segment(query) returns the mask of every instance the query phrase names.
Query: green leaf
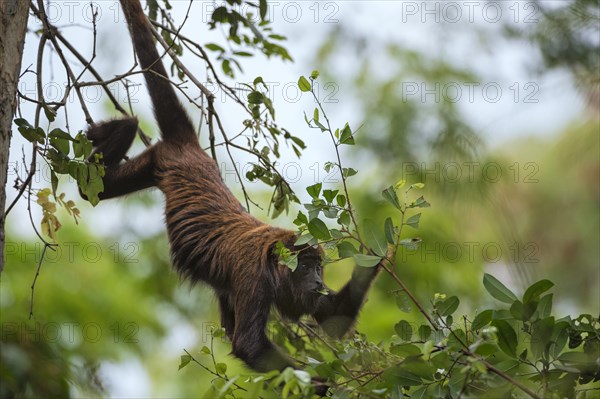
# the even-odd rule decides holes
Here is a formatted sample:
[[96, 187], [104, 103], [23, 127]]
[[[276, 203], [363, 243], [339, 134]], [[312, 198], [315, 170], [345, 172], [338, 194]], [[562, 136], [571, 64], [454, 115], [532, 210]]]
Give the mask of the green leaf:
[[513, 316], [517, 319], [523, 321], [528, 321], [535, 312], [537, 308], [538, 303], [537, 301], [526, 303], [524, 304], [517, 300], [511, 306], [510, 311]]
[[319, 122], [319, 109], [315, 107], [313, 114], [313, 119], [315, 122]]
[[202, 353], [206, 355], [210, 355], [211, 353], [211, 351], [207, 346], [203, 346], [201, 350], [201, 354]]
[[476, 315], [471, 325], [472, 330], [476, 331], [486, 326], [492, 321], [493, 311], [494, 310], [488, 309]]
[[390, 352], [395, 355], [403, 357], [418, 356], [422, 353], [420, 348], [414, 344], [406, 343], [407, 344], [391, 345], [390, 348]]
[[290, 256], [287, 260], [280, 262], [289, 268], [292, 272], [295, 271], [298, 265], [298, 255], [297, 254]]
[[331, 236], [329, 230], [324, 222], [317, 218], [315, 218], [310, 221], [308, 225], [308, 229], [311, 235], [316, 238], [322, 240], [327, 240], [331, 239]]
[[[532, 329], [530, 346], [533, 356], [537, 359], [542, 357], [544, 353], [549, 347], [551, 343], [551, 339], [554, 329], [555, 322], [554, 321], [554, 317], [550, 317], [538, 320], [532, 324]], [[545, 355], [544, 358], [548, 358]]]
[[276, 40], [280, 40], [282, 41], [287, 40], [287, 37], [282, 35], [275, 34], [271, 34], [270, 33], [269, 38]]
[[205, 45], [206, 48], [212, 51], [224, 52], [225, 50], [224, 48], [214, 43], [209, 43]]
[[318, 183], [316, 184], [315, 184], [306, 188], [306, 190], [311, 197], [315, 199], [317, 199], [318, 198], [321, 191], [322, 185], [322, 183]]
[[512, 357], [516, 358], [517, 337], [515, 332], [511, 325], [507, 321], [503, 320], [493, 320], [492, 325], [497, 328], [498, 345], [503, 352]]
[[223, 363], [216, 363], [215, 365], [215, 369], [217, 373], [221, 374], [225, 374], [227, 370], [227, 364]]
[[181, 356], [180, 364], [178, 370], [180, 370], [189, 364], [191, 360], [192, 359], [190, 355], [186, 354]]
[[323, 190], [323, 195], [325, 199], [328, 203], [332, 203], [339, 191], [337, 190]]
[[82, 133], [78, 133], [75, 138], [75, 139], [72, 143], [75, 158], [82, 158], [80, 157], [86, 158], [92, 153], [93, 145], [91, 141], [87, 139], [87, 137]]
[[44, 110], [45, 115], [49, 122], [53, 122], [55, 120], [56, 116], [56, 111], [52, 109], [46, 104], [45, 103], [42, 105]]
[[51, 186], [53, 195], [56, 197], [56, 192], [58, 184], [58, 178], [55, 172], [51, 168], [50, 173], [51, 171]]
[[345, 195], [341, 194], [339, 194], [336, 198], [337, 203], [339, 207], [344, 208], [346, 204], [346, 199]]
[[[23, 126], [19, 126], [18, 130], [24, 138], [31, 142], [36, 141], [41, 144], [44, 144], [46, 136], [45, 132], [40, 128], [35, 128], [27, 124], [26, 126], [23, 122]], [[17, 119], [20, 121], [25, 121], [22, 119]]]
[[69, 141], [73, 141], [73, 139], [70, 135], [70, 134], [58, 128], [56, 128], [54, 129], [48, 133], [48, 137], [54, 137], [64, 139]]
[[569, 322], [560, 322], [560, 321], [555, 324], [555, 327], [553, 333], [553, 340], [555, 344], [553, 348], [553, 356], [558, 357], [562, 350], [565, 346], [568, 340], [568, 336]]
[[376, 254], [382, 257], [386, 255], [387, 249], [387, 243], [385, 237], [383, 233], [374, 221], [367, 219], [364, 222], [364, 231], [366, 243], [369, 248]]
[[401, 321], [397, 323], [394, 327], [396, 333], [399, 337], [401, 339], [404, 341], [410, 341], [412, 337], [413, 331], [412, 326], [405, 320], [401, 320]]
[[584, 366], [593, 367], [594, 365], [595, 357], [583, 352], [577, 352], [571, 351], [573, 352], [566, 352], [561, 354], [558, 358], [558, 360], [565, 364], [569, 365], [578, 366]]
[[299, 246], [304, 245], [308, 243], [314, 239], [314, 237], [309, 233], [302, 235], [299, 237], [298, 238], [294, 244], [295, 246]]
[[68, 155], [70, 151], [70, 146], [69, 141], [62, 138], [54, 137], [49, 137], [49, 141], [52, 146], [61, 153], [65, 155]]
[[261, 104], [265, 101], [264, 100], [263, 94], [257, 91], [253, 91], [249, 93], [247, 97], [249, 103], [252, 104]]
[[48, 134], [48, 138], [52, 147], [56, 148], [60, 153], [65, 155], [69, 155], [69, 151], [71, 147], [69, 141], [73, 140], [69, 134], [59, 129], [54, 129]]
[[358, 252], [355, 247], [351, 243], [347, 241], [344, 241], [337, 244], [338, 252], [340, 258], [347, 258], [352, 257]]
[[341, 212], [339, 217], [337, 221], [340, 225], [349, 226], [351, 222], [351, 218], [350, 215], [348, 211], [345, 211]]
[[424, 399], [429, 398], [431, 397], [429, 393], [428, 392], [428, 386], [423, 386], [414, 391], [411, 395], [411, 399]]
[[296, 218], [293, 222], [295, 225], [299, 226], [308, 224], [308, 219], [306, 215], [300, 211], [299, 211]]
[[421, 196], [415, 200], [413, 204], [411, 204], [411, 208], [417, 208], [415, 207], [422, 208], [426, 208], [431, 206], [431, 204], [425, 200], [423, 196]]
[[518, 299], [512, 291], [511, 291], [498, 280], [490, 274], [484, 273], [483, 283], [485, 288], [493, 297], [502, 302], [511, 304]]
[[518, 301], [513, 302], [510, 308], [510, 312], [515, 319], [519, 320], [523, 320], [523, 303], [517, 300]]
[[213, 22], [224, 22], [227, 20], [228, 14], [227, 8], [223, 6], [220, 6], [213, 11], [212, 18], [211, 18]]
[[401, 291], [396, 293], [396, 304], [398, 308], [402, 311], [406, 313], [410, 313], [412, 310], [412, 303], [408, 295], [403, 291]]
[[98, 194], [104, 190], [103, 182], [101, 176], [103, 172], [102, 166], [94, 164], [79, 164], [78, 169], [77, 180], [83, 193], [87, 196], [89, 202], [94, 206], [99, 203], [99, 199]]
[[319, 76], [319, 72], [318, 70], [314, 70], [311, 72], [310, 79], [313, 80], [314, 80], [318, 78]]
[[498, 310], [493, 310], [492, 319], [495, 320], [513, 320], [514, 316], [511, 314], [509, 310], [505, 309], [496, 309]]
[[543, 319], [548, 317], [551, 315], [552, 307], [553, 294], [551, 293], [542, 297], [540, 300], [537, 308], [538, 308], [539, 317]]
[[404, 224], [412, 227], [416, 229], [418, 228], [420, 220], [421, 214], [422, 213], [418, 213], [418, 214], [413, 215], [406, 220]]
[[15, 124], [19, 127], [24, 127], [28, 128], [32, 127], [31, 125], [26, 119], [22, 118], [16, 118], [14, 121]]
[[355, 169], [351, 168], [342, 168], [342, 175], [346, 178], [356, 175], [358, 173]]
[[353, 257], [357, 265], [363, 267], [374, 267], [378, 265], [381, 260], [381, 257], [369, 255], [361, 254], [355, 254]]
[[226, 59], [222, 61], [221, 66], [223, 71], [227, 76], [232, 77], [234, 76], [233, 71], [230, 64], [231, 64], [229, 60], [227, 59]]
[[303, 76], [300, 76], [300, 77], [298, 81], [298, 86], [302, 92], [310, 92], [312, 87], [309, 81]]
[[348, 124], [346, 123], [341, 133], [340, 142], [340, 144], [353, 145], [355, 144], [354, 138], [351, 130]]
[[333, 228], [329, 230], [331, 235], [334, 239], [340, 239], [344, 238], [344, 235], [340, 230]]
[[438, 310], [441, 316], [448, 316], [455, 312], [458, 307], [460, 302], [457, 296], [451, 296], [445, 300], [441, 303], [437, 305]]
[[[465, 333], [462, 329], [458, 328], [453, 328], [453, 333], [448, 335], [448, 341], [447, 339], [448, 348], [452, 351], [457, 351], [461, 350], [466, 342], [466, 337]], [[446, 321], [446, 322], [450, 327], [452, 324], [452, 319], [450, 322]], [[452, 316], [447, 316], [450, 318]]]
[[403, 386], [415, 386], [422, 385], [423, 383], [422, 379], [418, 376], [410, 372], [403, 369], [402, 366], [395, 366], [385, 371], [383, 375], [384, 381]]
[[542, 280], [535, 283], [528, 288], [525, 292], [523, 296], [523, 303], [527, 303], [533, 300], [536, 300], [540, 295], [554, 286], [554, 283], [548, 280]]
[[391, 218], [389, 217], [385, 219], [384, 226], [384, 231], [386, 239], [388, 243], [393, 245], [396, 244], [396, 240], [393, 223]]
[[225, 336], [225, 329], [223, 328], [215, 328], [212, 332], [213, 337], [216, 338], [220, 338]]
[[430, 326], [426, 325], [421, 325], [418, 330], [419, 339], [423, 341], [427, 341], [431, 335], [432, 330]]
[[389, 187], [382, 191], [382, 197], [387, 201], [393, 205], [395, 207], [400, 210], [401, 206], [395, 190], [392, 186], [389, 186]]
[[527, 358], [528, 350], [526, 349], [524, 349], [519, 356], [519, 359], [524, 362]]
[[417, 238], [401, 239], [400, 244], [408, 250], [415, 250], [417, 249], [419, 244], [422, 240], [420, 238], [416, 237]]
[[[325, 206], [322, 210], [325, 217], [332, 219], [338, 217], [338, 209], [333, 206]], [[338, 238], [340, 237], [335, 237], [334, 235], [334, 238]]]
[[264, 21], [266, 17], [268, 7], [267, 6], [267, 0], [259, 0], [259, 12], [261, 20]]

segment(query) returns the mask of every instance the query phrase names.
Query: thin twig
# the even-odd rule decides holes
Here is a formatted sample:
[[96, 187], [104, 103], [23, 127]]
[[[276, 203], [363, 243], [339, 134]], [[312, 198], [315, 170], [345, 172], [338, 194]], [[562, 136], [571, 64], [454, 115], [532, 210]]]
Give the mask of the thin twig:
[[42, 251], [41, 256], [38, 262], [37, 270], [32, 283], [31, 288], [30, 306], [29, 319], [32, 319], [33, 315], [34, 297], [35, 287], [37, 280], [38, 277], [40, 273], [41, 267], [46, 251], [51, 245], [47, 243], [45, 243]]

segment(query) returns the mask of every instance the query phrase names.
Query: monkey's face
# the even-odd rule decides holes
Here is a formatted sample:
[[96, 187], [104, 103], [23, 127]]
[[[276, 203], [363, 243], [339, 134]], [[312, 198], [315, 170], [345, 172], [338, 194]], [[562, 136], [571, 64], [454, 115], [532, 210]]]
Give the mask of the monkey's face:
[[298, 257], [298, 266], [291, 274], [291, 279], [296, 298], [300, 299], [304, 306], [309, 309], [315, 306], [317, 302], [323, 295], [327, 295], [328, 291], [322, 279], [323, 274], [321, 248], [308, 247], [300, 251]]

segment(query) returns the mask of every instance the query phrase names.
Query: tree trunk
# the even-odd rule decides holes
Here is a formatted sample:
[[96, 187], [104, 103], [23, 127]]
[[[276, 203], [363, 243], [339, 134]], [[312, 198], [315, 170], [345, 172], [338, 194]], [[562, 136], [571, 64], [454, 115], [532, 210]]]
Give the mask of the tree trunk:
[[11, 127], [16, 105], [16, 91], [21, 65], [21, 61], [28, 18], [29, 1], [17, 0], [0, 0], [0, 188], [0, 273], [4, 267], [5, 217], [6, 188], [8, 169], [9, 150], [11, 138]]

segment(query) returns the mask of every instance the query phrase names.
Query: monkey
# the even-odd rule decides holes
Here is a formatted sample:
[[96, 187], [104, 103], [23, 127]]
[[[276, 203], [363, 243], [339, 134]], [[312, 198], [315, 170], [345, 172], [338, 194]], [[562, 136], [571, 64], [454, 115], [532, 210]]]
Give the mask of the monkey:
[[[215, 292], [220, 310], [221, 324], [232, 343], [232, 353], [252, 368], [261, 372], [298, 366], [268, 339], [265, 330], [270, 311], [273, 307], [285, 318], [296, 321], [303, 315], [312, 316], [325, 333], [333, 337], [341, 337], [352, 328], [371, 284], [381, 267], [368, 268], [356, 267], [351, 278], [338, 293], [324, 285], [322, 267], [323, 251], [319, 246], [295, 245], [297, 237], [294, 231], [271, 226], [256, 219], [245, 209], [224, 183], [216, 163], [201, 147], [193, 125], [170, 82], [154, 42], [149, 22], [139, 0], [120, 0], [128, 25], [137, 58], [142, 69], [162, 139], [135, 157], [124, 159], [136, 135], [138, 120], [133, 117], [91, 125], [86, 134], [94, 146], [94, 154], [103, 153], [102, 161], [105, 167], [104, 190], [100, 195], [101, 201], [156, 186], [165, 195], [165, 220], [173, 267], [185, 281], [208, 284]], [[294, 271], [282, 264], [274, 250], [279, 241], [298, 255], [298, 266]]]

